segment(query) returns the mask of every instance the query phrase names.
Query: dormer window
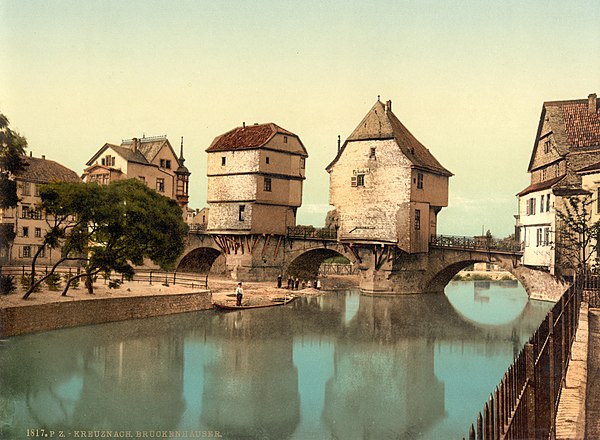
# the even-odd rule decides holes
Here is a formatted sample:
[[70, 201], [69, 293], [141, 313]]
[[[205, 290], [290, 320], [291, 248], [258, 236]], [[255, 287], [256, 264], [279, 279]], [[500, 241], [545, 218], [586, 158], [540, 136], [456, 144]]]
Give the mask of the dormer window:
[[288, 137], [286, 136], [283, 137], [283, 142], [286, 143], [288, 143]]
[[165, 164], [167, 169], [171, 169], [171, 160], [166, 160], [166, 163]]
[[547, 154], [550, 152], [551, 148], [551, 144], [550, 140], [546, 140], [544, 143], [544, 153]]

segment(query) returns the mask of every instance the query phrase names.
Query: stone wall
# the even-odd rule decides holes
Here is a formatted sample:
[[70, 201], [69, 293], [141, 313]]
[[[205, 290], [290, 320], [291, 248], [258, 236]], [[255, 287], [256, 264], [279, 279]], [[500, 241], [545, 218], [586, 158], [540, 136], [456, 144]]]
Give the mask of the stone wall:
[[211, 295], [209, 291], [195, 293], [173, 294], [150, 296], [135, 296], [123, 298], [108, 298], [51, 303], [12, 307], [0, 308], [0, 337], [4, 337], [78, 326], [142, 318], [211, 309], [212, 305]]
[[[401, 152], [394, 139], [386, 140], [354, 141], [348, 143], [339, 159], [330, 172], [330, 203], [336, 207], [340, 220], [339, 239], [366, 239], [396, 241], [399, 235], [407, 237], [410, 224], [408, 208], [410, 200], [411, 164]], [[364, 174], [364, 186], [352, 186], [351, 179], [358, 174]], [[372, 149], [376, 152], [371, 156]]]

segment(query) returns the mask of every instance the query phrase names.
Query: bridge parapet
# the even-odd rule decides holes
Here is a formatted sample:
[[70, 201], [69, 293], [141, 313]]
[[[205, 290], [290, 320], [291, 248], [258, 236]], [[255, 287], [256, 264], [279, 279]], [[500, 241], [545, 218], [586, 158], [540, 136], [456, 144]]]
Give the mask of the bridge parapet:
[[485, 236], [477, 236], [473, 237], [463, 236], [436, 235], [431, 237], [430, 246], [441, 248], [446, 248], [466, 250], [475, 250], [497, 252], [506, 252], [514, 254], [518, 254], [522, 253], [521, 245], [518, 241], [504, 239], [500, 240]]
[[309, 226], [296, 226], [294, 227], [288, 227], [287, 232], [287, 236], [293, 238], [328, 240], [337, 240], [337, 231], [327, 228], [316, 228]]

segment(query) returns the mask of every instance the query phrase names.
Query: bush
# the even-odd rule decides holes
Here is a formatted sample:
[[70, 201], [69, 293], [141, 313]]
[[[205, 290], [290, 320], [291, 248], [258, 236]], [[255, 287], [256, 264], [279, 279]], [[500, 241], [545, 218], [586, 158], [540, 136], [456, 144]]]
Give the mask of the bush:
[[55, 272], [48, 276], [45, 281], [46, 284], [51, 291], [57, 291], [60, 285], [60, 281], [61, 279], [60, 274], [59, 274]]
[[121, 281], [117, 279], [115, 280], [110, 279], [108, 283], [109, 290], [110, 289], [116, 289], [120, 288], [121, 284]]
[[16, 286], [15, 284], [14, 277], [10, 275], [0, 275], [0, 294], [4, 295], [8, 295], [16, 290]]
[[[21, 286], [22, 286], [24, 290], [28, 290], [32, 284], [31, 279], [31, 275], [27, 274], [26, 275], [22, 275], [20, 279]], [[40, 292], [40, 285], [37, 285], [35, 289], [32, 291], [36, 292]]]
[[[77, 289], [80, 283], [80, 278], [76, 278], [71, 282], [70, 287], [71, 288]], [[76, 276], [75, 274], [67, 273], [63, 276], [65, 284], [69, 281], [71, 277]]]

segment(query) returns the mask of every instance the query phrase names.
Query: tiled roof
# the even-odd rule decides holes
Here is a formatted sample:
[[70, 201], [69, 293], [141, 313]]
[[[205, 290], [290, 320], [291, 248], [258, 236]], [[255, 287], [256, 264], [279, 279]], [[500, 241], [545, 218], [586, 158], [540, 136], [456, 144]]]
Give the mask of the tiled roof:
[[[553, 101], [545, 102], [544, 106], [562, 155], [565, 154], [568, 147], [583, 148], [600, 147], [600, 101], [595, 95], [591, 95], [587, 99], [560, 101]], [[589, 103], [595, 101], [595, 111], [590, 111]]]
[[[138, 138], [138, 152], [142, 154], [146, 160], [146, 162], [139, 162], [142, 163], [151, 163], [154, 159], [163, 146], [168, 143], [166, 136], [157, 136], [155, 137], [145, 138], [147, 137]], [[122, 142], [121, 147], [127, 149], [132, 150], [133, 139]]]
[[130, 147], [125, 146], [111, 146], [111, 148], [129, 162], [133, 162], [143, 164], [149, 164], [150, 162], [143, 153], [139, 150], [134, 152]]
[[206, 151], [207, 152], [240, 150], [260, 148], [270, 141], [277, 133], [281, 134], [296, 137], [300, 143], [304, 154], [307, 154], [302, 144], [297, 135], [273, 123], [265, 123], [238, 127], [226, 133], [216, 137]]
[[591, 165], [578, 170], [577, 173], [579, 173], [586, 174], [595, 172], [600, 170], [600, 162], [598, 162]]
[[28, 165], [24, 171], [17, 173], [16, 178], [34, 181], [42, 183], [59, 182], [82, 182], [76, 172], [52, 160], [25, 156], [24, 159]]
[[564, 179], [565, 175], [562, 175], [555, 178], [541, 182], [536, 183], [530, 185], [517, 194], [517, 196], [523, 196], [530, 193], [543, 190], [552, 188], [552, 187], [563, 179]]
[[352, 141], [367, 140], [375, 140], [394, 139], [400, 148], [403, 154], [416, 166], [448, 176], [453, 174], [442, 166], [426, 147], [418, 141], [393, 113], [391, 109], [391, 101], [384, 105], [379, 99], [347, 139], [344, 144], [338, 155], [327, 168], [328, 169], [333, 166], [343, 152], [347, 143]]

